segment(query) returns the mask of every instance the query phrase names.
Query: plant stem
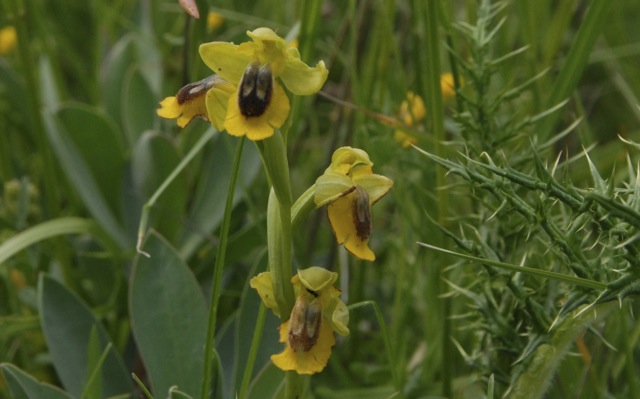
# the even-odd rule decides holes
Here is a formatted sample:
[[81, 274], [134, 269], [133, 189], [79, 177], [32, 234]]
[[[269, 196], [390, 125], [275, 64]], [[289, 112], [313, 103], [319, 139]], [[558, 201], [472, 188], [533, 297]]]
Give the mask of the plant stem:
[[200, 399], [206, 399], [210, 397], [209, 392], [211, 388], [212, 370], [212, 365], [215, 352], [215, 337], [218, 305], [221, 292], [222, 273], [226, 256], [227, 242], [234, 196], [239, 170], [245, 138], [243, 136], [238, 142], [234, 158], [230, 182], [225, 207], [225, 211], [221, 227], [219, 246], [215, 264], [210, 300], [210, 305], [208, 319], [207, 335], [204, 354], [204, 362], [202, 383], [200, 395]]
[[547, 390], [557, 368], [569, 349], [571, 343], [590, 325], [607, 317], [617, 306], [616, 301], [604, 304], [596, 305], [584, 312], [579, 310], [568, 316], [564, 322], [558, 327], [549, 344], [542, 344], [536, 351], [530, 363], [525, 370], [514, 383], [509, 397], [513, 399], [525, 398], [530, 399], [542, 398]]
[[[267, 217], [267, 240], [269, 265], [275, 298], [278, 305], [281, 320], [286, 321], [291, 313], [295, 300], [295, 296], [291, 282], [292, 270], [292, 197], [289, 170], [285, 143], [280, 131], [276, 130], [275, 135], [265, 140], [258, 147], [262, 152], [263, 161], [272, 186], [268, 202]], [[303, 389], [302, 378], [294, 372], [287, 372], [285, 380], [285, 399], [302, 398]]]
[[292, 274], [292, 231], [291, 216], [292, 198], [286, 148], [281, 134], [277, 129], [275, 135], [263, 141], [263, 146], [258, 148], [262, 151], [262, 155], [269, 178], [272, 184], [272, 188], [269, 198], [267, 215], [268, 247], [269, 268], [272, 275], [274, 290], [281, 316], [285, 321], [291, 312], [295, 301], [293, 287], [290, 281]]

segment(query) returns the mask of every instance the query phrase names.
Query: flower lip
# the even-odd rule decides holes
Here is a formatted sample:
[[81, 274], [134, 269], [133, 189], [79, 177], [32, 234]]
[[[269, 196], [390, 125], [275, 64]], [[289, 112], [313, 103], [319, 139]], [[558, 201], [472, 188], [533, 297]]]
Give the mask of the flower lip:
[[354, 192], [353, 210], [354, 222], [357, 236], [364, 241], [369, 238], [371, 234], [372, 226], [369, 196], [367, 191], [362, 187], [356, 184]]
[[308, 296], [303, 294], [297, 298], [296, 302], [292, 311], [289, 323], [288, 334], [288, 342], [291, 349], [295, 352], [309, 352], [316, 344], [320, 332], [322, 320], [322, 309], [318, 298], [309, 301]]
[[242, 78], [238, 92], [238, 104], [241, 114], [247, 117], [256, 117], [264, 114], [271, 101], [273, 90], [273, 76], [269, 64], [260, 67], [258, 63], [254, 62], [248, 66]]

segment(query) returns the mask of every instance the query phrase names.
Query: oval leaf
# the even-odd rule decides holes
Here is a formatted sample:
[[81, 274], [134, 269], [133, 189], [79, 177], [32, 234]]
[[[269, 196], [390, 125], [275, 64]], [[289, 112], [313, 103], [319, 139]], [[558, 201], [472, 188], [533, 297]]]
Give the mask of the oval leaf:
[[132, 272], [130, 300], [130, 311], [133, 332], [149, 378], [152, 389], [156, 397], [164, 397], [172, 386], [176, 386], [181, 391], [194, 397], [198, 397], [203, 370], [203, 350], [206, 332], [207, 311], [204, 297], [194, 275], [170, 245], [155, 232], [151, 232], [144, 245], [144, 249], [151, 257], [138, 256]]

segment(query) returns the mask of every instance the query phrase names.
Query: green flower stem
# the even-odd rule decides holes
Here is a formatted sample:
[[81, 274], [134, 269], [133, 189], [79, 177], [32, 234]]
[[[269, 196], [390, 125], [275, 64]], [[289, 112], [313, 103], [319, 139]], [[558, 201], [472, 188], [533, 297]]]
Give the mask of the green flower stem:
[[260, 343], [260, 339], [263, 332], [266, 313], [266, 308], [262, 302], [261, 302], [256, 322], [256, 325], [250, 348], [239, 392], [239, 398], [247, 398], [247, 392], [251, 379]]
[[291, 209], [291, 217], [292, 229], [295, 229], [299, 224], [310, 212], [316, 208], [314, 197], [316, 187], [314, 183], [299, 197], [293, 205]]
[[305, 387], [309, 384], [308, 383], [309, 378], [305, 376], [297, 374], [296, 372], [287, 372], [285, 380], [285, 399], [301, 399], [306, 397], [306, 391]]
[[275, 134], [271, 137], [262, 141], [263, 146], [257, 146], [262, 152], [263, 161], [267, 170], [267, 172], [276, 195], [278, 202], [290, 209], [292, 202], [292, 197], [289, 171], [287, 154], [285, 145], [281, 132], [276, 129]]
[[[267, 214], [268, 250], [268, 257], [275, 298], [279, 308], [281, 320], [287, 320], [294, 306], [295, 296], [291, 282], [292, 270], [292, 197], [286, 147], [282, 135], [278, 129], [275, 134], [261, 143], [258, 147], [262, 152], [263, 161], [272, 186], [269, 198]], [[303, 378], [294, 372], [287, 372], [285, 380], [285, 399], [301, 398], [303, 391]]]
[[242, 154], [245, 139], [243, 136], [239, 141], [235, 153], [225, 207], [225, 211], [221, 227], [220, 240], [214, 270], [213, 280], [210, 299], [210, 304], [208, 320], [207, 334], [204, 355], [204, 364], [200, 399], [206, 399], [210, 397], [211, 382], [212, 376], [212, 366], [215, 353], [215, 337], [217, 314], [222, 282], [222, 273], [224, 265], [226, 253], [228, 235], [233, 204], [233, 199], [237, 182]]
[[542, 398], [547, 390], [557, 368], [569, 349], [572, 342], [590, 325], [605, 318], [619, 305], [615, 302], [608, 303], [594, 306], [585, 311], [579, 310], [575, 312], [559, 325], [550, 342], [541, 345], [536, 351], [523, 374], [521, 374], [512, 387], [510, 398], [515, 399], [525, 398], [530, 399]]
[[[290, 281], [292, 275], [291, 258], [291, 232], [290, 207], [287, 213], [287, 208], [277, 200], [277, 196], [272, 188], [269, 198], [267, 215], [268, 251], [269, 266], [272, 278], [275, 297], [283, 321], [287, 319], [291, 312], [295, 300], [294, 296], [293, 287]], [[288, 223], [283, 222], [286, 216]], [[283, 216], [283, 211], [288, 214]]]

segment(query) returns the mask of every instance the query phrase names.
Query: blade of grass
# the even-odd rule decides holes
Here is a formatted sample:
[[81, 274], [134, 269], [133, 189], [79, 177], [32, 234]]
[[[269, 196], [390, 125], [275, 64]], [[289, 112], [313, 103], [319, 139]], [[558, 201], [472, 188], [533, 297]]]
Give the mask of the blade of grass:
[[166, 179], [155, 192], [143, 207], [142, 213], [138, 230], [138, 241], [136, 247], [137, 252], [145, 256], [149, 257], [149, 254], [145, 253], [141, 248], [147, 229], [148, 220], [150, 211], [160, 196], [178, 175], [186, 166], [200, 151], [209, 140], [213, 137], [216, 132], [210, 128], [198, 141], [184, 158]]
[[[443, 143], [445, 139], [444, 120], [444, 109], [440, 81], [441, 70], [440, 51], [443, 46], [439, 34], [442, 4], [436, 0], [432, 0], [427, 2], [413, 1], [416, 23], [422, 40], [416, 40], [416, 47], [422, 49], [416, 52], [425, 55], [416, 57], [418, 71], [426, 71], [426, 76], [420, 80], [420, 92], [425, 101], [430, 117], [431, 129], [427, 129], [434, 138], [433, 152], [443, 157]], [[438, 316], [441, 324], [442, 393], [446, 397], [452, 397], [452, 389], [453, 369], [451, 360], [455, 351], [451, 342], [450, 300], [442, 295], [446, 288], [442, 282], [445, 276], [445, 269], [442, 267], [435, 271], [439, 278], [434, 279], [436, 298], [430, 292], [428, 300], [439, 308]], [[441, 225], [446, 225], [448, 212], [447, 207], [448, 203], [444, 168], [435, 167], [437, 221]], [[434, 264], [445, 265], [441, 260], [436, 260]], [[433, 367], [425, 362], [425, 368]], [[425, 369], [425, 375], [432, 372]], [[441, 239], [439, 235], [436, 239], [439, 243]], [[429, 328], [433, 328], [431, 319]]]
[[34, 244], [40, 241], [61, 235], [74, 234], [87, 234], [96, 238], [100, 241], [113, 253], [117, 253], [118, 249], [118, 245], [112, 240], [110, 236], [103, 231], [95, 221], [76, 217], [64, 217], [44, 222], [19, 233], [8, 239], [0, 245], [0, 265], [17, 253]]
[[[552, 87], [551, 92], [546, 102], [546, 108], [550, 108], [559, 103], [570, 96], [572, 91], [575, 89], [582, 74], [589, 60], [589, 56], [596, 40], [607, 21], [606, 17], [609, 9], [613, 3], [608, 1], [593, 1], [590, 5], [586, 12], [584, 19], [578, 31], [561, 70]], [[535, 130], [538, 131], [543, 139], [549, 136], [552, 132], [560, 116], [558, 112], [543, 120]]]
[[371, 306], [375, 313], [381, 332], [384, 341], [385, 349], [386, 350], [393, 381], [394, 381], [394, 386], [397, 391], [398, 397], [403, 397], [402, 392], [402, 388], [398, 373], [394, 352], [391, 343], [386, 323], [378, 305], [375, 301], [369, 300], [352, 304], [348, 306], [349, 312], [359, 308], [367, 306]]
[[256, 321], [255, 331], [253, 336], [247, 361], [239, 391], [239, 398], [246, 398], [253, 371], [263, 331], [266, 313], [266, 309], [263, 303], [261, 303]]

